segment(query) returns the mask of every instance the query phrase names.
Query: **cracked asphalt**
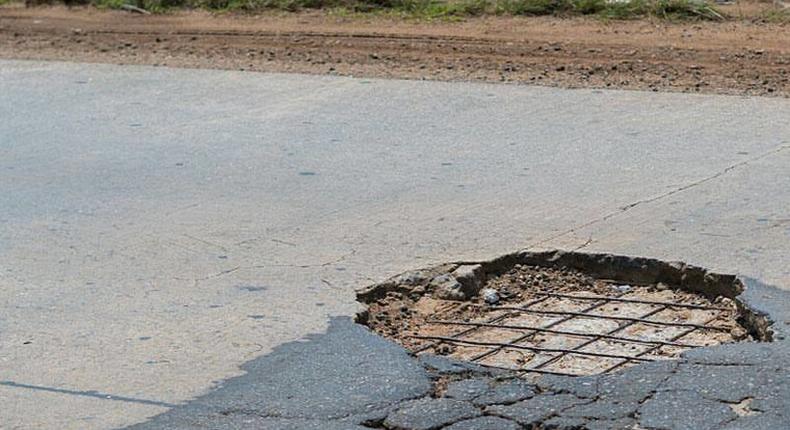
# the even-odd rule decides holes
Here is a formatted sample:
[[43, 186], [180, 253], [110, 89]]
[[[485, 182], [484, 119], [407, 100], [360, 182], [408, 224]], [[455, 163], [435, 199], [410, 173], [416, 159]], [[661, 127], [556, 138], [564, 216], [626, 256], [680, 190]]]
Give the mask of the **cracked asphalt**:
[[[471, 400], [421, 404], [435, 373], [341, 318], [357, 311], [353, 290], [407, 270], [448, 261], [481, 260], [520, 248], [564, 248], [682, 260], [726, 273], [739, 273], [790, 290], [790, 197], [789, 100], [615, 91], [549, 89], [527, 86], [401, 81], [46, 62], [0, 61], [0, 318], [0, 396], [2, 428], [116, 428], [144, 422], [152, 426], [190, 410], [221, 411], [240, 428], [249, 420], [265, 420], [272, 428], [354, 428], [348, 417], [371, 408], [369, 420], [409, 420], [408, 411], [382, 417], [382, 410], [408, 398], [414, 411], [437, 407], [456, 417], [483, 413]], [[309, 412], [248, 415], [243, 390], [255, 381], [234, 376], [270, 373], [275, 359], [284, 375], [295, 363], [289, 359], [337, 334], [350, 341], [335, 347], [360, 357], [348, 366], [382, 368], [380, 351], [403, 358], [368, 409], [367, 384], [303, 384], [321, 396], [321, 404], [301, 405]], [[785, 366], [787, 354], [774, 344], [761, 363], [739, 366], [747, 379], [753, 370]], [[642, 406], [683, 401], [683, 390], [655, 391]], [[537, 386], [535, 396], [518, 401], [544, 401], [551, 392], [571, 402], [591, 398]], [[727, 426], [732, 417], [716, 393], [703, 404]], [[689, 360], [670, 372], [669, 382], [702, 366]], [[776, 413], [747, 416], [762, 428]], [[352, 340], [379, 345], [367, 355]], [[335, 353], [317, 351], [312, 368]], [[523, 424], [504, 409], [497, 418]], [[655, 420], [683, 418], [655, 413]], [[343, 381], [342, 368], [328, 380]]]
[[[334, 318], [326, 334], [310, 336], [304, 340], [279, 346], [270, 354], [244, 365], [245, 375], [229, 380], [208, 394], [127, 430], [194, 429], [360, 429], [371, 428], [409, 430], [497, 430], [522, 429], [589, 430], [651, 429], [656, 430], [716, 430], [777, 429], [790, 427], [790, 340], [786, 336], [786, 321], [774, 319], [774, 342], [749, 342], [690, 350], [679, 359], [646, 363], [611, 374], [577, 377], [546, 375], [526, 380], [514, 374], [431, 355], [416, 357], [346, 318]], [[790, 313], [790, 293], [747, 279], [742, 300], [753, 309], [775, 317]]]

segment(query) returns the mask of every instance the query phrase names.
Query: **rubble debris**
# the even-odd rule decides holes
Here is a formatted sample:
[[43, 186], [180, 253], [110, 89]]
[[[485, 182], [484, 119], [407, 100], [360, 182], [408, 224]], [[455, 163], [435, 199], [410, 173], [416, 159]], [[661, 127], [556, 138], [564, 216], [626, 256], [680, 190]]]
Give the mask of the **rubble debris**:
[[[407, 285], [390, 282], [384, 287], [370, 287], [363, 295], [379, 289], [376, 301], [367, 300], [368, 310], [363, 322], [376, 332], [401, 344], [414, 353], [438, 355], [487, 367], [537, 374], [588, 375], [618, 371], [638, 364], [675, 358], [690, 349], [752, 339], [749, 330], [740, 323], [748, 319], [733, 298], [738, 291], [715, 286], [729, 279], [694, 267], [670, 263], [660, 269], [666, 272], [660, 279], [649, 280], [650, 273], [662, 275], [658, 268], [648, 269], [646, 275], [627, 265], [621, 274], [611, 269], [599, 271], [555, 263], [557, 255], [551, 255], [543, 261], [531, 256], [482, 264], [444, 265], [441, 270], [425, 270], [434, 276]], [[574, 260], [562, 252], [559, 257]], [[684, 272], [671, 277], [673, 271]]]

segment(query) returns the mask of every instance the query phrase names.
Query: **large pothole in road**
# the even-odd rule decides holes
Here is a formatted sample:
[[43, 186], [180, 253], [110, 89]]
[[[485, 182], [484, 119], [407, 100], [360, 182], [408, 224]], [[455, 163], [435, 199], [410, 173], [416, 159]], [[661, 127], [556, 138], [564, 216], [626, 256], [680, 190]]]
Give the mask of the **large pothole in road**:
[[667, 263], [655, 260], [596, 254], [556, 252], [537, 253], [522, 252], [479, 264], [449, 264], [404, 274], [360, 291], [357, 298], [368, 307], [356, 319], [378, 333], [399, 343], [416, 354], [436, 354], [484, 366], [532, 374], [590, 375], [616, 371], [641, 363], [675, 358], [688, 349], [753, 339], [770, 340], [767, 322], [738, 301], [736, 296], [744, 289], [736, 277], [711, 273], [704, 269], [680, 263]]

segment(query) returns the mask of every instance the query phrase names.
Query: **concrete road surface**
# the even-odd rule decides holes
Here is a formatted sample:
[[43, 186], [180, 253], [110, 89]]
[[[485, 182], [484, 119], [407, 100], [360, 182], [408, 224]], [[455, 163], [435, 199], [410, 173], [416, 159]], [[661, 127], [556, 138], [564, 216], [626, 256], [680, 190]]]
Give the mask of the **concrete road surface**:
[[356, 309], [352, 290], [402, 271], [448, 260], [485, 258], [527, 247], [579, 249], [684, 260], [723, 272], [738, 272], [790, 290], [790, 100], [614, 91], [566, 90], [522, 86], [380, 80], [99, 65], [0, 61], [0, 428], [99, 429], [133, 424], [208, 391], [219, 381], [239, 374], [241, 365], [280, 344], [325, 330], [329, 316], [351, 315]]

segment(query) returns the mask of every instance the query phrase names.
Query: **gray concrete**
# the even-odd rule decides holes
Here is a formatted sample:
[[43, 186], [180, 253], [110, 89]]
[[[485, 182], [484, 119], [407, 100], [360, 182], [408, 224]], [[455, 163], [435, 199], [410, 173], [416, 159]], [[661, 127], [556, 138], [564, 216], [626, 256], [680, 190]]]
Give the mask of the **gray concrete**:
[[221, 381], [241, 373], [241, 365], [283, 343], [326, 330], [328, 317], [356, 311], [352, 289], [409, 269], [449, 260], [482, 259], [525, 247], [562, 247], [679, 259], [724, 272], [738, 272], [790, 289], [790, 196], [789, 100], [582, 90], [569, 91], [531, 87], [392, 81], [91, 65], [2, 61], [0, 65], [0, 302], [0, 396], [3, 426], [13, 428], [109, 428], [138, 422], [205, 393]]

